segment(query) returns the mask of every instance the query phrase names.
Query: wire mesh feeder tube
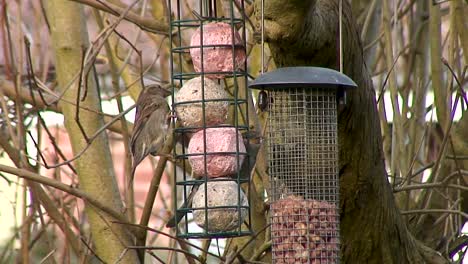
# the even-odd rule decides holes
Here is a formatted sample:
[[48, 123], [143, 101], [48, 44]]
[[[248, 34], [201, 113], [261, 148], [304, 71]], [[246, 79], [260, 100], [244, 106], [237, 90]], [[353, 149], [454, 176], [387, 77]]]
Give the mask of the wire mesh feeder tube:
[[339, 255], [339, 243], [338, 202], [337, 143], [336, 102], [335, 91], [300, 88], [291, 88], [287, 90], [269, 91], [274, 102], [269, 106], [268, 139], [269, 174], [273, 176], [271, 183], [271, 213], [273, 256], [275, 263], [305, 263], [336, 263]]
[[274, 263], [339, 263], [339, 185], [338, 162], [337, 121], [337, 92], [342, 88], [356, 86], [349, 78], [333, 70], [312, 67], [280, 68], [274, 72], [266, 73], [255, 80], [249, 87], [268, 91], [268, 98], [267, 146], [270, 182], [271, 186], [270, 198], [271, 204], [270, 211], [272, 246], [272, 258]]
[[[182, 0], [168, 1], [170, 10], [175, 14], [171, 19], [171, 78], [173, 86], [182, 88], [173, 90], [173, 107], [178, 120], [174, 130], [174, 136], [180, 144], [174, 143], [174, 157], [182, 166], [175, 168], [175, 221], [168, 225], [177, 228], [177, 236], [185, 238], [213, 238], [251, 235], [250, 222], [249, 192], [250, 176], [249, 142], [242, 137], [249, 131], [247, 74], [246, 70], [246, 35], [244, 1], [223, 1], [207, 0], [193, 1], [190, 7]], [[187, 71], [189, 61], [193, 62], [194, 72]], [[177, 209], [177, 203], [183, 204]]]

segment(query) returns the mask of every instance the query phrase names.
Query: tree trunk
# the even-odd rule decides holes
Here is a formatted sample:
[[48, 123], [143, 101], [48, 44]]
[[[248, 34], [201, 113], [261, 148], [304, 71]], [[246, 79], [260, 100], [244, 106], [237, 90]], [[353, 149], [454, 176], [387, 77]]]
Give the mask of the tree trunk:
[[[71, 141], [73, 152], [76, 155], [88, 145], [78, 125], [78, 121], [82, 124], [88, 137], [104, 125], [102, 117], [90, 111], [79, 111], [79, 121], [75, 120], [76, 106], [68, 102], [77, 103], [77, 96], [82, 97], [85, 88], [87, 92], [85, 99], [79, 102], [81, 106], [101, 112], [98, 92], [92, 74], [82, 82], [88, 84], [81, 87], [81, 94], [78, 94], [79, 77], [76, 77], [80, 70], [84, 54], [88, 46], [87, 34], [83, 12], [83, 7], [73, 2], [62, 0], [48, 0], [47, 10], [53, 42], [59, 88], [63, 94], [63, 100], [59, 104], [63, 111], [65, 119], [65, 125]], [[80, 157], [75, 161], [79, 182], [79, 188], [97, 199], [104, 204], [118, 211], [123, 211], [123, 205], [118, 190], [115, 178], [106, 134], [102, 133]], [[132, 244], [131, 236], [122, 225], [111, 223], [114, 219], [86, 204], [85, 211], [90, 225], [91, 233], [97, 257], [106, 263], [116, 263], [119, 259], [120, 263], [139, 263], [135, 251], [130, 251], [123, 254], [127, 246]]]
[[[441, 257], [434, 251], [422, 245], [410, 234], [396, 206], [391, 188], [387, 179], [382, 148], [382, 141], [375, 97], [370, 76], [365, 64], [361, 43], [348, 2], [343, 0], [343, 49], [344, 73], [350, 77], [358, 84], [358, 88], [348, 92], [348, 100], [346, 106], [339, 110], [340, 169], [341, 225], [343, 263], [424, 263], [446, 263], [445, 259]], [[273, 0], [265, 2], [265, 33], [277, 67], [310, 65], [337, 69], [338, 62], [338, 0], [326, 0], [310, 1], [294, 0], [288, 1]], [[258, 18], [260, 7], [260, 1], [256, 1]]]

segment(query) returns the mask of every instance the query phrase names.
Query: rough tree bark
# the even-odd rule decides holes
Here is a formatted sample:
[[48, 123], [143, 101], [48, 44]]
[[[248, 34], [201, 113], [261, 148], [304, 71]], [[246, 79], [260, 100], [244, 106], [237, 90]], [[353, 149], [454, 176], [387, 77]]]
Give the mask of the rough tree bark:
[[[391, 188], [387, 179], [382, 148], [382, 141], [375, 97], [370, 75], [366, 67], [359, 35], [347, 1], [343, 1], [343, 48], [344, 72], [358, 84], [359, 88], [349, 93], [347, 104], [339, 112], [340, 171], [341, 225], [343, 263], [444, 263], [448, 262], [435, 251], [428, 248], [414, 238], [408, 229], [396, 206]], [[271, 0], [265, 2], [265, 35], [275, 61], [278, 67], [306, 65], [332, 68], [337, 69], [338, 61], [338, 0], [320, 0], [314, 1], [292, 0], [288, 1]], [[260, 3], [256, 0], [258, 18]]]
[[[47, 12], [53, 44], [59, 88], [67, 102], [76, 102], [76, 97], [84, 94], [78, 94], [79, 78], [75, 78], [80, 71], [85, 50], [88, 46], [88, 40], [82, 6], [73, 2], [62, 0], [48, 0]], [[113, 208], [117, 211], [123, 212], [123, 208], [114, 174], [112, 161], [106, 134], [101, 134], [75, 163], [79, 181], [79, 188], [108, 206]], [[104, 263], [139, 263], [135, 251], [130, 251], [124, 254], [127, 246], [132, 245], [132, 238], [125, 226], [113, 223], [112, 217], [86, 204], [85, 209], [89, 223], [96, 254]], [[73, 151], [75, 155], [85, 148], [88, 144], [81, 132], [75, 117], [76, 106], [61, 101], [58, 106], [62, 109], [65, 120], [65, 126], [69, 135]], [[83, 123], [85, 133], [89, 136], [104, 125], [103, 118], [95, 113], [80, 110], [79, 122]], [[85, 79], [87, 92], [85, 99], [80, 101], [81, 105], [91, 109], [100, 110], [100, 101], [94, 80], [91, 73], [89, 78]]]

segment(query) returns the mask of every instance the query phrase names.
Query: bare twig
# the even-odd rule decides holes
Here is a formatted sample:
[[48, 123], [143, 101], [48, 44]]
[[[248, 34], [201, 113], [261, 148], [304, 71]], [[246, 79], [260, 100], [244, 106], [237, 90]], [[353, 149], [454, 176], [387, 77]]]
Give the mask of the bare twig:
[[268, 224], [258, 231], [252, 236], [249, 239], [233, 256], [233, 259], [235, 259], [240, 255], [243, 250], [247, 248], [250, 243], [254, 241], [257, 237], [269, 227], [270, 227], [270, 224]]
[[[131, 226], [142, 229], [146, 231], [150, 231], [168, 237], [177, 241], [178, 241], [181, 246], [182, 247], [186, 248], [188, 246], [192, 247], [203, 252], [206, 251], [202, 248], [188, 241], [169, 234], [149, 227], [135, 224], [128, 224]], [[223, 261], [226, 260], [222, 257], [208, 251], [207, 250], [207, 254], [219, 260]], [[115, 223], [127, 225], [127, 223], [117, 222], [115, 222]], [[143, 249], [146, 247], [136, 246]]]
[[[456, 96], [450, 114], [450, 121], [449, 119], [444, 130], [444, 137], [440, 148], [441, 148], [438, 155], [433, 169], [429, 177], [429, 182], [437, 182], [440, 175], [439, 170], [442, 159], [446, 151], [446, 146], [450, 137], [450, 133], [454, 120], [455, 114], [461, 95], [460, 96]], [[421, 202], [422, 208], [428, 208], [430, 202], [432, 197], [433, 192], [429, 190], [429, 191], [424, 193]], [[422, 215], [417, 222], [419, 225], [425, 219], [426, 215]], [[443, 62], [449, 69], [451, 69], [450, 65], [444, 59]], [[455, 81], [459, 82], [455, 76], [454, 74]], [[454, 73], [453, 71], [450, 72]]]
[[401, 211], [402, 216], [403, 215], [414, 214], [423, 214], [440, 213], [444, 213], [457, 214], [462, 216], [466, 219], [468, 219], [468, 214], [464, 212], [458, 210], [440, 209], [420, 209], [418, 210], [414, 209], [416, 210]]
[[28, 170], [20, 169], [0, 164], [0, 171], [6, 172], [17, 176], [23, 178], [39, 183], [56, 188], [65, 192], [71, 194], [88, 202], [95, 207], [110, 215], [119, 221], [123, 222], [127, 222], [120, 212], [117, 212], [113, 209], [108, 207], [93, 197], [82, 191], [78, 189], [55, 180], [29, 171]]
[[[74, 118], [79, 129], [85, 140], [88, 144], [89, 145], [90, 144], [89, 139], [86, 133], [85, 129], [80, 121], [80, 110], [79, 105], [80, 107], [80, 102], [85, 100], [80, 100], [81, 97], [85, 98], [87, 93], [87, 89], [86, 88], [83, 97], [81, 94], [81, 90], [83, 86], [83, 78], [81, 77], [83, 74], [85, 59], [85, 50], [82, 49], [81, 59], [81, 66], [79, 75], [80, 77], [78, 81], [77, 90], [76, 100], [75, 103], [76, 105]], [[87, 78], [84, 82], [86, 87], [87, 85]]]
[[160, 250], [173, 251], [183, 253], [186, 257], [187, 255], [187, 260], [192, 259], [192, 260], [196, 260], [201, 263], [201, 261], [196, 255], [191, 253], [188, 251], [182, 249], [165, 247], [149, 246], [151, 247], [137, 246], [131, 246], [127, 247], [130, 249], [143, 250]]
[[[13, 85], [10, 81], [4, 80], [0, 78], [0, 87], [3, 87], [0, 90], [0, 96], [3, 92], [8, 98], [14, 98], [19, 95], [24, 103], [28, 103], [34, 105], [38, 109], [42, 109], [60, 113], [62, 112], [62, 107], [55, 104], [49, 104], [49, 106], [34, 99], [35, 97], [39, 97], [39, 94], [37, 92], [33, 92], [29, 93], [26, 89], [20, 89], [17, 94]], [[94, 113], [103, 115], [105, 122], [110, 122], [115, 116], [111, 115], [92, 109], [86, 107], [80, 106], [80, 109]], [[53, 93], [53, 91], [49, 90], [49, 94], [44, 94], [45, 101], [51, 102], [55, 100], [54, 98], [60, 98], [57, 94]], [[120, 133], [122, 132], [122, 128], [120, 125], [112, 123], [112, 125], [107, 127], [112, 131]], [[63, 102], [77, 106], [74, 102], [73, 102], [62, 99], [62, 104]], [[133, 125], [127, 121], [127, 125], [129, 129], [132, 129]], [[38, 83], [39, 86], [45, 87], [45, 84]], [[0, 103], [2, 102], [0, 97]]]
[[[38, 117], [39, 123], [42, 124], [42, 128], [45, 130], [51, 143], [54, 148], [54, 150], [59, 156], [61, 158], [66, 161], [66, 158], [64, 154], [61, 149], [58, 145], [55, 139], [50, 132], [40, 113], [37, 113]], [[48, 165], [46, 160], [41, 150], [39, 145], [36, 141], [33, 135], [28, 131], [28, 134], [33, 142], [41, 159], [43, 163], [42, 165], [47, 169], [51, 169], [52, 167]], [[75, 168], [74, 167], [70, 162], [66, 165], [71, 169], [73, 173], [77, 173]]]
[[448, 184], [441, 182], [439, 183], [431, 183], [413, 184], [394, 188], [394, 193], [398, 192], [415, 190], [420, 189], [440, 188], [449, 188], [456, 189], [464, 191], [468, 191], [468, 187], [460, 185], [452, 184]]
[[90, 138], [89, 136], [89, 141], [85, 147], [72, 158], [60, 163], [53, 165], [49, 165], [50, 168], [56, 168], [67, 164], [77, 159], [90, 147], [92, 142], [103, 132], [113, 123], [120, 119], [123, 116], [130, 112], [135, 106], [136, 105], [133, 105], [123, 112], [117, 115], [108, 123], [95, 132]]
[[[133, 12], [130, 11], [122, 18], [126, 20], [133, 23], [144, 30], [154, 33], [166, 35], [169, 35], [169, 26], [167, 23], [163, 23], [152, 18], [143, 18]], [[84, 4], [98, 9], [116, 16], [121, 16], [125, 9], [119, 7], [113, 4], [109, 3], [105, 3], [105, 4], [100, 1], [92, 0], [69, 0], [75, 2]]]
[[[148, 191], [147, 196], [140, 220], [140, 226], [146, 226], [148, 225], [154, 203], [157, 194], [160, 181], [164, 171], [168, 157], [165, 155], [161, 155], [159, 159], [158, 164], [155, 171], [150, 184]], [[161, 149], [161, 154], [170, 154], [172, 150], [173, 142], [173, 138], [171, 134], [166, 140], [162, 150]], [[146, 241], [147, 234], [146, 230], [138, 230], [137, 237], [137, 246], [144, 246]], [[140, 257], [142, 252], [139, 252]]]
[[[31, 82], [35, 83], [35, 87], [36, 87], [40, 86], [37, 83], [35, 76], [32, 60], [30, 48], [30, 43], [27, 37], [23, 40], [25, 41], [27, 60], [28, 68], [28, 79], [31, 97], [33, 100], [35, 106], [36, 104], [35, 99], [33, 95], [33, 91]], [[49, 106], [49, 105], [43, 94], [41, 90], [38, 90], [38, 92], [42, 102], [43, 103], [47, 106]]]
[[[121, 125], [123, 129], [122, 133], [124, 146], [125, 155], [125, 159], [124, 166], [125, 175], [130, 175], [131, 171], [131, 163], [129, 145], [130, 147], [129, 140], [128, 127], [125, 119], [123, 116], [120, 120]], [[117, 66], [112, 55], [112, 51], [110, 43], [110, 39], [107, 39], [104, 46], [107, 54], [108, 54], [111, 70], [112, 84], [115, 95], [119, 93], [119, 77], [117, 74]], [[135, 216], [133, 190], [126, 190], [126, 201], [130, 222], [135, 222]], [[102, 29], [105, 27], [100, 14], [98, 10], [94, 10], [94, 15], [96, 19], [98, 26]], [[124, 112], [121, 96], [116, 97], [118, 112]]]

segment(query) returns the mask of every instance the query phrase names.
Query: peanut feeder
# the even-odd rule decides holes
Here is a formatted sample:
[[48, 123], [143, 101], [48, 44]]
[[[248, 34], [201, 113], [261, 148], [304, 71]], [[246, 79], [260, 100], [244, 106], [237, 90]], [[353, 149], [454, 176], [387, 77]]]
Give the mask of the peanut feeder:
[[270, 198], [270, 213], [273, 263], [338, 263], [340, 254], [339, 235], [339, 199], [337, 102], [344, 99], [345, 88], [357, 87], [355, 83], [346, 76], [334, 70], [315, 67], [290, 67], [263, 74], [250, 84], [250, 88], [265, 90], [268, 96], [263, 107], [268, 113], [266, 141], [267, 145], [269, 173], [271, 187]]

